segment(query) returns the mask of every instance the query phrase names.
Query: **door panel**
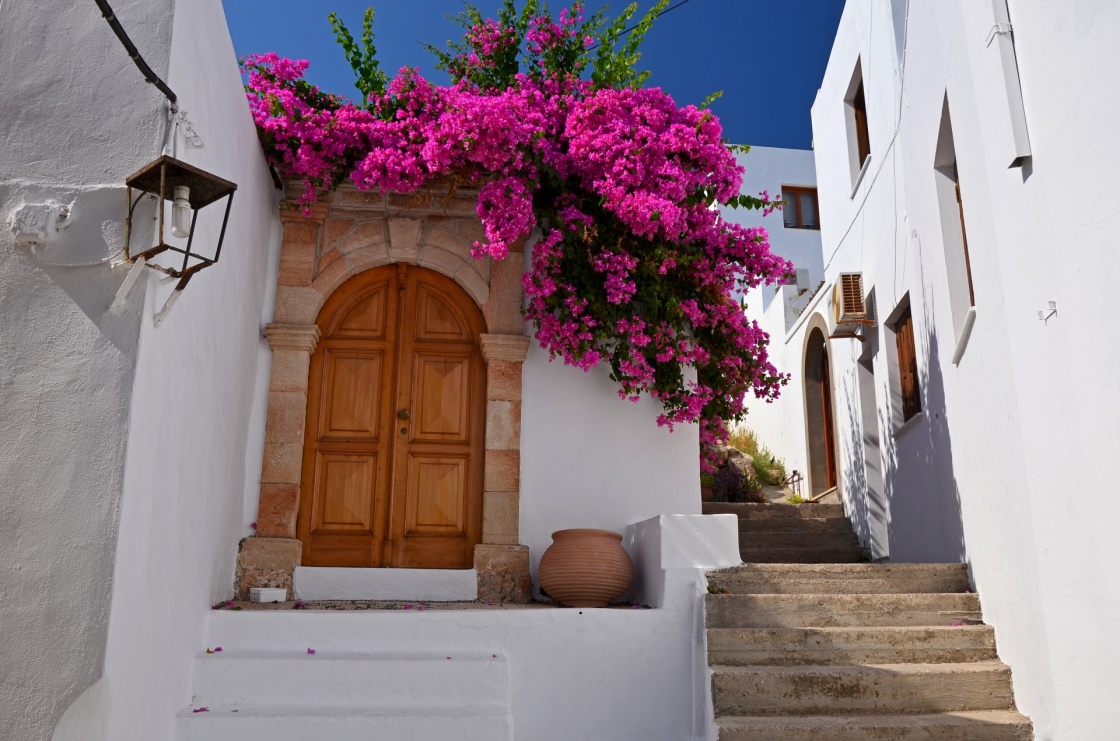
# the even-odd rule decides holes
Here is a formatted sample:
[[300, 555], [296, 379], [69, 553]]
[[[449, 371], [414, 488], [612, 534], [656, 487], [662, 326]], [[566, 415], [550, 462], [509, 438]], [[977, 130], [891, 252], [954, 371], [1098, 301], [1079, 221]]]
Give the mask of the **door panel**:
[[303, 544], [303, 565], [388, 566], [431, 568], [470, 568], [474, 546], [481, 540], [483, 457], [485, 414], [485, 367], [479, 348], [479, 335], [486, 330], [481, 313], [466, 293], [449, 279], [427, 270], [401, 264], [368, 271], [348, 281], [326, 302], [318, 320], [324, 336], [312, 358], [298, 534]]
[[318, 456], [317, 465], [318, 472], [316, 489], [319, 494], [319, 501], [315, 511], [315, 530], [350, 530], [371, 533], [372, 509], [368, 504], [375, 498], [372, 489], [374, 485], [377, 455], [362, 455], [326, 454]]
[[468, 485], [467, 466], [468, 456], [410, 456], [409, 489], [407, 500], [410, 506], [406, 519], [406, 535], [442, 533], [462, 533], [466, 530], [463, 508]]
[[373, 339], [385, 339], [389, 328], [389, 301], [393, 294], [394, 282], [387, 279], [377, 281], [363, 293], [363, 297], [348, 308], [337, 323], [337, 327], [330, 327], [331, 336], [346, 337], [361, 337]]
[[416, 305], [415, 337], [419, 340], [470, 340], [470, 330], [460, 310], [448, 301], [448, 297], [436, 292], [431, 285], [420, 284], [417, 288]]
[[369, 352], [327, 348], [325, 352], [326, 376], [323, 410], [320, 417], [319, 438], [365, 438], [375, 442], [379, 439], [379, 422], [381, 415], [380, 394], [383, 378], [384, 352]]
[[413, 423], [409, 442], [442, 441], [469, 442], [470, 431], [471, 371], [469, 357], [451, 357], [430, 352], [416, 353], [413, 372], [414, 384], [412, 396], [413, 404]]

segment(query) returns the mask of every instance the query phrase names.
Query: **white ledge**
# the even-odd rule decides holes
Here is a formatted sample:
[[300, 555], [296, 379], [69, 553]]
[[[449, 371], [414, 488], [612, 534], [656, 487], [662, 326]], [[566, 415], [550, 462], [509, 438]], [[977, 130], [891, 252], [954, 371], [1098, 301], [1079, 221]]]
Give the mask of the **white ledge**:
[[865, 158], [857, 177], [853, 185], [852, 190], [850, 195], [850, 199], [854, 199], [855, 196], [865, 175], [869, 168], [872, 159], [872, 155], [868, 154]]
[[966, 349], [976, 317], [976, 312], [975, 307], [971, 307], [967, 314], [959, 336], [958, 336], [952, 359], [952, 365], [958, 365]]
[[477, 575], [474, 569], [411, 569], [377, 568], [296, 567], [294, 579], [294, 591], [296, 598], [304, 600], [373, 600], [470, 601], [477, 599]]
[[892, 434], [895, 440], [897, 440], [910, 430], [918, 426], [925, 418], [925, 411], [923, 410], [917, 413], [912, 417], [894, 430]]

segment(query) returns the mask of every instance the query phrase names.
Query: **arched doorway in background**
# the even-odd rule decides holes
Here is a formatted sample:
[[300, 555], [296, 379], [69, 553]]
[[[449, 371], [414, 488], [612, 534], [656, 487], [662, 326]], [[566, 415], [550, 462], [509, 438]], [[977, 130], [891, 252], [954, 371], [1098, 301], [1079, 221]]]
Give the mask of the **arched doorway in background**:
[[814, 327], [808, 335], [804, 356], [804, 390], [809, 460], [809, 490], [812, 497], [838, 485], [829, 356], [825, 335], [819, 327]]

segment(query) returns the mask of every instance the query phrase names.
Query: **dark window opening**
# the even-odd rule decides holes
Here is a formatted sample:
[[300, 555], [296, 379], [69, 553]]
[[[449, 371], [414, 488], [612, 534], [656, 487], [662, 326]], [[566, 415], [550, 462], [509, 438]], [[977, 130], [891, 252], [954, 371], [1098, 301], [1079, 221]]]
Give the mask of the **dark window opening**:
[[851, 101], [854, 117], [858, 159], [861, 168], [871, 152], [867, 120], [867, 114], [863, 82], [861, 80]]
[[893, 325], [895, 334], [898, 362], [898, 367], [902, 407], [902, 421], [906, 422], [921, 411], [921, 403], [911, 307], [907, 305]]

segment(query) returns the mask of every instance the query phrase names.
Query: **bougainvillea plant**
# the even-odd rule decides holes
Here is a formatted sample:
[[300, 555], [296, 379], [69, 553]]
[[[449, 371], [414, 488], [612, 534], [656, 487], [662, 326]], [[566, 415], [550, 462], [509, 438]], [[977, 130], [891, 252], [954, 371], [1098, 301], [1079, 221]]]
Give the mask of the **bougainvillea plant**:
[[767, 359], [767, 334], [748, 318], [735, 297], [751, 287], [784, 279], [793, 266], [770, 252], [766, 231], [723, 221], [718, 204], [771, 210], [777, 199], [740, 195], [743, 173], [715, 115], [704, 106], [679, 106], [662, 89], [641, 87], [649, 75], [637, 70], [639, 44], [668, 0], [662, 0], [630, 28], [636, 4], [608, 23], [601, 12], [585, 18], [580, 2], [553, 15], [545, 2], [506, 0], [496, 19], [486, 19], [472, 6], [458, 16], [465, 36], [444, 50], [429, 47], [453, 82], [448, 87], [430, 83], [414, 68], [402, 68], [391, 80], [378, 67], [369, 9], [359, 42], [333, 13], [330, 20], [357, 78], [358, 102], [321, 91], [302, 79], [309, 63], [263, 53], [243, 60], [251, 109], [269, 160], [285, 177], [303, 179], [305, 204], [349, 179], [358, 189], [403, 193], [438, 184], [479, 187], [477, 210], [487, 241], [474, 244], [474, 258], [504, 260], [512, 244], [535, 233], [530, 270], [523, 276], [528, 318], [542, 348], [584, 371], [606, 363], [622, 397], [636, 401], [644, 392], [662, 402], [661, 426], [699, 422], [703, 451], [726, 438], [727, 422], [743, 417], [746, 394], [771, 401], [786, 380]]

